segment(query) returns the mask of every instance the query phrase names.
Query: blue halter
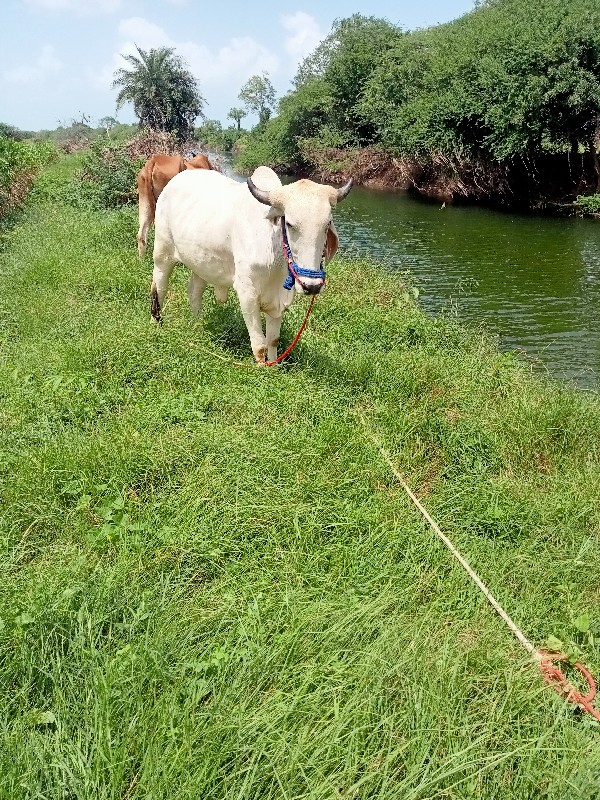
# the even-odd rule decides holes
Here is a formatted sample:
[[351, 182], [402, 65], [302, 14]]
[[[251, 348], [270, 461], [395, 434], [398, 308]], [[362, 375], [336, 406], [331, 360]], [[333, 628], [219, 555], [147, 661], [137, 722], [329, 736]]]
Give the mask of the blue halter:
[[[319, 279], [324, 283], [327, 275], [323, 269], [316, 270], [312, 270], [299, 267], [293, 258], [292, 252], [288, 242], [285, 218], [282, 216], [281, 220], [282, 230], [283, 249], [288, 265], [288, 274], [282, 286], [288, 290], [292, 289], [296, 280], [305, 288], [305, 286], [300, 279], [301, 277], [308, 278]], [[323, 258], [320, 265], [323, 266]]]

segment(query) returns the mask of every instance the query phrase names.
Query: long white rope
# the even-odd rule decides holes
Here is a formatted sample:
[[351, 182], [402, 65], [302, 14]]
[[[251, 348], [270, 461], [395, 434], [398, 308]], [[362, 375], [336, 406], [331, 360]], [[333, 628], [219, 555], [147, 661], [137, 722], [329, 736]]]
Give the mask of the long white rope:
[[528, 639], [502, 607], [467, 561], [444, 533], [415, 495], [393, 462], [390, 455], [383, 447], [369, 429], [363, 416], [359, 413], [360, 420], [367, 434], [372, 441], [411, 500], [439, 537], [470, 577], [483, 593], [490, 603], [512, 632], [517, 639], [536, 661], [542, 661], [543, 655]]

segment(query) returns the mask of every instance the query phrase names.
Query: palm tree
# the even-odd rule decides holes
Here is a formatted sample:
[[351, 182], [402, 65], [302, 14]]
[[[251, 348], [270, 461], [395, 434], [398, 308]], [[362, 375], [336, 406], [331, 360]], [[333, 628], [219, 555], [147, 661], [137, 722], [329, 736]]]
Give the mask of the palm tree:
[[136, 46], [139, 57], [131, 54], [121, 56], [131, 65], [131, 69], [120, 68], [114, 73], [113, 88], [120, 88], [117, 98], [117, 110], [130, 101], [141, 126], [157, 130], [173, 132], [180, 139], [186, 139], [193, 130], [196, 117], [203, 116], [204, 98], [200, 96], [198, 83], [181, 58], [175, 55], [173, 49], [162, 47], [145, 51]]

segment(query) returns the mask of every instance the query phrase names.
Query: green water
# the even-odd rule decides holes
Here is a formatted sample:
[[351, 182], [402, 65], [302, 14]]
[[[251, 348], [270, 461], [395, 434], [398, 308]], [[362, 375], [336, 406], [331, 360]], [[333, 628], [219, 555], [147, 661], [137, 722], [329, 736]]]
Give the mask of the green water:
[[357, 186], [335, 212], [342, 252], [371, 256], [399, 274], [407, 270], [420, 293], [420, 301], [427, 312], [454, 314], [461, 320], [480, 325], [499, 336], [501, 349], [514, 350], [538, 369], [586, 388], [598, 388], [600, 369], [600, 221], [555, 218], [509, 214], [481, 208], [430, 205], [401, 194], [374, 192]]

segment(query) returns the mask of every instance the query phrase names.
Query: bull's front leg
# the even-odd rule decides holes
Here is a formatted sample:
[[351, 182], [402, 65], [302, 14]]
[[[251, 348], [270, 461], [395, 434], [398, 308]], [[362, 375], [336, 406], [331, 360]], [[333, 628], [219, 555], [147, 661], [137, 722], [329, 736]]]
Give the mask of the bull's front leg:
[[271, 362], [276, 360], [279, 341], [282, 318], [281, 316], [275, 317], [266, 314], [266, 340], [268, 351], [268, 361]]
[[239, 298], [242, 313], [249, 334], [252, 350], [257, 364], [265, 364], [267, 353], [266, 340], [263, 333], [259, 301], [255, 294], [249, 286], [233, 285]]

